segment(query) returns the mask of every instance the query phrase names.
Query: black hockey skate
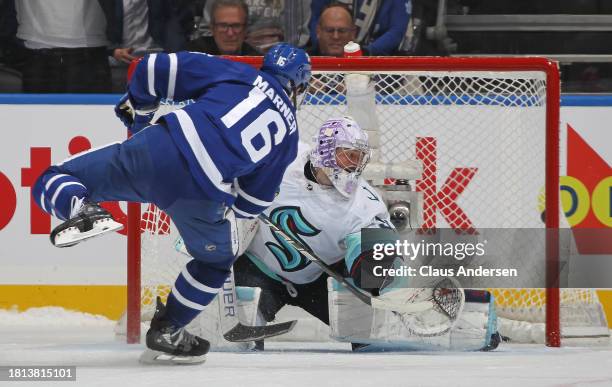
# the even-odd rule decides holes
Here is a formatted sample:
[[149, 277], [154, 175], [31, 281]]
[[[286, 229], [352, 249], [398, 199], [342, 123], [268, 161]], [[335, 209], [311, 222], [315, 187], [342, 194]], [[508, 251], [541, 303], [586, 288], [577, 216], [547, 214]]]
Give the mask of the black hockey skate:
[[73, 210], [74, 215], [68, 220], [53, 229], [50, 235], [51, 242], [57, 247], [70, 247], [84, 240], [109, 232], [121, 229], [123, 225], [115, 221], [107, 211], [95, 203], [84, 202], [81, 200], [76, 200], [75, 207]]
[[156, 311], [152, 320], [150, 328], [146, 334], [146, 344], [148, 348], [140, 357], [141, 362], [147, 364], [196, 364], [203, 363], [210, 348], [209, 342], [188, 332], [184, 327], [180, 328], [176, 328], [171, 322], [165, 320], [166, 308], [158, 296], [157, 301]]

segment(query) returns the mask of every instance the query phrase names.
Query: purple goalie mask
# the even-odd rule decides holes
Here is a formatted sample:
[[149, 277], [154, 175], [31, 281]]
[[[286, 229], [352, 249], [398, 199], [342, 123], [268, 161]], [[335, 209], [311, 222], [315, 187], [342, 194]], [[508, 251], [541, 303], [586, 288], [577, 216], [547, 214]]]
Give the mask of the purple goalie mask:
[[356, 189], [359, 177], [369, 160], [370, 152], [367, 135], [351, 117], [345, 115], [344, 117], [328, 119], [320, 128], [314, 139], [315, 147], [310, 156], [310, 160], [313, 167], [322, 169], [337, 190], [346, 198], [350, 197]]

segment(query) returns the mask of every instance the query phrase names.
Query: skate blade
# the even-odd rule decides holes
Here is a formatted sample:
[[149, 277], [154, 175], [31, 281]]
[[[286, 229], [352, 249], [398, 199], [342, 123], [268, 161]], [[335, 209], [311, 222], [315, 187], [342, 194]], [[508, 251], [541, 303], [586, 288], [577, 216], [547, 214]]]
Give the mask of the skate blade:
[[195, 365], [204, 363], [206, 360], [206, 355], [198, 356], [181, 356], [168, 354], [163, 352], [147, 349], [140, 355], [139, 361], [141, 364], [154, 365]]
[[70, 247], [84, 240], [88, 239], [110, 232], [122, 229], [123, 225], [111, 219], [105, 219], [94, 222], [92, 229], [86, 232], [81, 232], [75, 227], [68, 228], [59, 233], [55, 237], [55, 247]]

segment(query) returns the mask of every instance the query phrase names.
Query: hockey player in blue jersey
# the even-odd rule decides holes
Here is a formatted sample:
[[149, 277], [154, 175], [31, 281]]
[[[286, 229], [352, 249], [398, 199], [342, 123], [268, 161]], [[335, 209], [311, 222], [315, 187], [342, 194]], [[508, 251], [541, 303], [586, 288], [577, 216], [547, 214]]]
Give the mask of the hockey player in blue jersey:
[[[228, 276], [238, 248], [235, 232], [235, 217], [255, 217], [271, 204], [287, 167], [297, 156], [298, 136], [295, 108], [290, 98], [306, 88], [310, 77], [310, 60], [304, 51], [287, 44], [278, 44], [268, 52], [259, 71], [248, 65], [200, 53], [150, 54], [139, 63], [128, 86], [128, 91], [115, 108], [116, 113], [134, 134], [130, 139], [77, 155], [49, 168], [38, 178], [33, 191], [34, 199], [43, 210], [65, 221], [53, 230], [50, 236], [53, 244], [59, 247], [71, 246], [83, 240], [121, 227], [97, 202], [119, 200], [154, 203], [171, 217], [193, 257], [177, 278], [165, 306], [160, 301], [147, 336], [147, 347], [156, 352], [145, 361], [156, 361], [156, 355], [168, 354], [189, 362], [202, 362], [209, 348], [208, 342], [187, 332], [184, 327], [203, 310], [214, 297]], [[194, 100], [190, 105], [161, 117], [155, 125], [148, 125], [162, 98], [177, 101]]]

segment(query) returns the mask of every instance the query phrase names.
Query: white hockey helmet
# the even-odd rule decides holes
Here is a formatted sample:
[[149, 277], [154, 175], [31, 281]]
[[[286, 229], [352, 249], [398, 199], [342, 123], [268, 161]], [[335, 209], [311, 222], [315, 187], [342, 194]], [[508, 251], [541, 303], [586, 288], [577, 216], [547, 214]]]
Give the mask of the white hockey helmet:
[[310, 155], [310, 161], [313, 167], [323, 170], [333, 185], [344, 197], [349, 198], [356, 189], [359, 177], [370, 159], [370, 150], [367, 133], [363, 131], [352, 117], [346, 116], [337, 118], [332, 118], [323, 123], [314, 139], [316, 145]]

